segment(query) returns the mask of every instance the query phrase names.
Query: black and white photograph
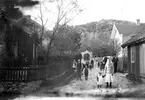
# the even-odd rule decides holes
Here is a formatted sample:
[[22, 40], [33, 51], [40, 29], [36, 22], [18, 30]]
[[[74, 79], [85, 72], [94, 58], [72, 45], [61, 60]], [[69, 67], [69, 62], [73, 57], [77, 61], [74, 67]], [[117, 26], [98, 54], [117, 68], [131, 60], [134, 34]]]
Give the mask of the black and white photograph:
[[145, 0], [0, 0], [0, 100], [145, 100], [145, 12]]

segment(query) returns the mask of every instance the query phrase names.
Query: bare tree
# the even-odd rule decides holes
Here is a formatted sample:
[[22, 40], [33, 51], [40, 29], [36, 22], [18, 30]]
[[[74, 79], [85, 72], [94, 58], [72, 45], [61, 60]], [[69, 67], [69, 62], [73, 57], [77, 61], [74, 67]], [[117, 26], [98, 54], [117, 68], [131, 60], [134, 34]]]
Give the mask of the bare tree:
[[57, 18], [56, 16], [56, 20], [51, 36], [49, 37], [50, 39], [48, 47], [48, 56], [49, 54], [49, 50], [50, 50], [52, 45], [55, 38], [58, 34], [61, 34], [61, 31], [59, 30], [63, 30], [66, 25], [74, 19], [74, 17], [76, 17], [82, 10], [78, 4], [77, 0], [51, 0], [48, 2], [55, 4], [57, 15], [56, 13]]
[[[41, 0], [39, 4], [39, 5], [36, 6], [36, 10], [37, 8], [39, 12], [37, 16], [32, 16], [36, 19], [35, 20], [39, 21], [39, 22], [41, 26], [41, 28], [37, 29], [34, 30], [35, 32], [36, 30], [37, 34], [38, 32], [41, 40], [41, 44], [43, 40], [44, 39], [48, 41], [47, 53], [47, 56], [49, 56], [50, 52], [51, 47], [52, 48], [54, 40], [57, 39], [55, 38], [61, 34], [64, 35], [62, 32], [71, 21], [79, 14], [82, 10], [78, 4], [77, 0]], [[51, 19], [54, 21], [54, 25], [52, 30], [51, 32], [46, 31], [46, 24], [50, 24], [51, 22], [48, 23], [48, 21], [51, 21], [47, 19], [49, 18], [48, 16], [52, 13], [53, 15], [53, 11], [55, 11], [55, 16], [52, 16], [55, 18]], [[52, 4], [54, 8], [53, 9], [53, 10], [51, 10], [52, 8], [49, 9], [48, 4]], [[47, 17], [45, 16], [48, 15]], [[33, 27], [32, 29], [33, 31]]]
[[48, 21], [48, 18], [45, 19], [44, 17], [44, 13], [42, 7], [43, 9], [43, 5], [44, 1], [43, 1], [39, 2], [39, 3], [36, 8], [39, 12], [37, 15], [38, 16], [31, 16], [35, 18], [33, 19], [36, 20], [40, 22], [39, 24], [35, 22], [34, 21], [33, 25], [30, 26], [30, 29], [34, 32], [38, 34], [40, 39], [41, 45], [42, 43], [42, 42], [44, 39], [44, 35], [46, 35], [47, 30], [46, 29], [46, 25]]

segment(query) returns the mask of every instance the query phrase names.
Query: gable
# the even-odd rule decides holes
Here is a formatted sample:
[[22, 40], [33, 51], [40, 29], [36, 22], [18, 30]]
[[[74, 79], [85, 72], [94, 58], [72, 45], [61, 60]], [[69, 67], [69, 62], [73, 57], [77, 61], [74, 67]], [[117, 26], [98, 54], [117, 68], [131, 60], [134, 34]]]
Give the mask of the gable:
[[109, 42], [110, 44], [111, 40], [115, 40], [114, 39], [118, 41], [118, 42], [122, 44], [122, 38], [123, 38], [122, 34], [119, 33], [118, 29], [117, 29], [115, 24], [114, 23], [112, 31]]
[[118, 31], [114, 23], [112, 31], [110, 38], [110, 39], [114, 39], [116, 34], [117, 34]]

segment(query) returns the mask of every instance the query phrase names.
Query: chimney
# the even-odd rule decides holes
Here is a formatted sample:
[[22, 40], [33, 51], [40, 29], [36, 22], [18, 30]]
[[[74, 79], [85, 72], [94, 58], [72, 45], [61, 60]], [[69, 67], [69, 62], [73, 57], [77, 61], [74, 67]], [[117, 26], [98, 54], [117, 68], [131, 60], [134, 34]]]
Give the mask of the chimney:
[[137, 25], [140, 25], [140, 19], [137, 19]]

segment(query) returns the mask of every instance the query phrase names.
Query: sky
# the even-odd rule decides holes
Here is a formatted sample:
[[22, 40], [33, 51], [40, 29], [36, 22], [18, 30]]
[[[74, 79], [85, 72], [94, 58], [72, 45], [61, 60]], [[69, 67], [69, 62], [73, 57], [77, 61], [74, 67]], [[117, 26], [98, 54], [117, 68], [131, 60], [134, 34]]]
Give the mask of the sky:
[[[76, 17], [72, 20], [71, 25], [76, 25], [83, 24], [95, 21], [98, 21], [104, 19], [112, 19], [125, 20], [129, 21], [136, 22], [136, 19], [140, 19], [140, 22], [144, 23], [145, 21], [145, 0], [78, 0], [78, 2], [84, 10]], [[25, 14], [35, 16], [38, 14], [38, 11], [36, 11], [36, 8], [32, 8], [30, 9], [25, 9], [24, 12]], [[54, 22], [53, 17], [54, 19], [53, 15], [49, 15], [49, 23], [48, 21], [47, 26], [50, 28], [54, 25], [50, 24]], [[48, 13], [46, 13], [45, 17], [47, 17], [48, 15]], [[52, 9], [50, 5], [49, 9]]]

